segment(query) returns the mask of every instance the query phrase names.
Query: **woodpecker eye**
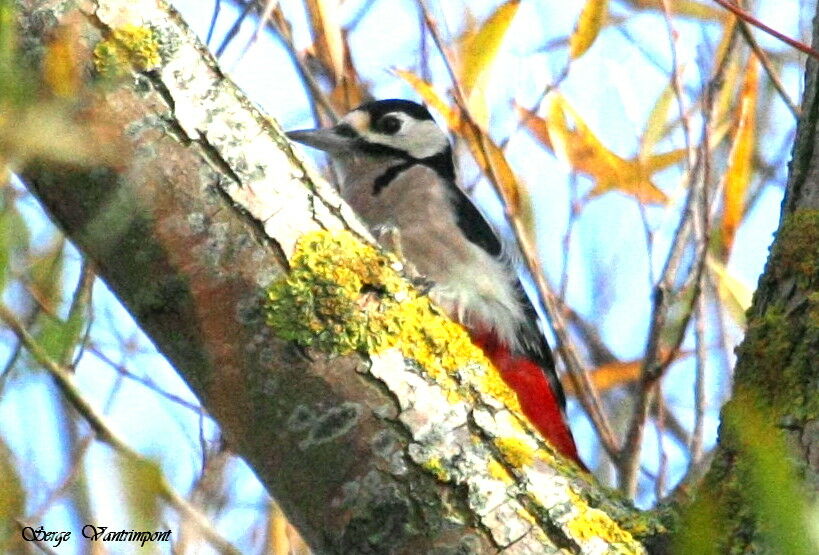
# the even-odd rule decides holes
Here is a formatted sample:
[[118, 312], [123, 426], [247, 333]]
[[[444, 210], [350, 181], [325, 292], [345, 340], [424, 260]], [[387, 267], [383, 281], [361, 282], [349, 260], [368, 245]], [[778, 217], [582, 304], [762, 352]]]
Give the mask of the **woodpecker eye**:
[[393, 135], [399, 131], [401, 127], [401, 120], [395, 116], [387, 115], [378, 120], [375, 126], [376, 131], [389, 135]]

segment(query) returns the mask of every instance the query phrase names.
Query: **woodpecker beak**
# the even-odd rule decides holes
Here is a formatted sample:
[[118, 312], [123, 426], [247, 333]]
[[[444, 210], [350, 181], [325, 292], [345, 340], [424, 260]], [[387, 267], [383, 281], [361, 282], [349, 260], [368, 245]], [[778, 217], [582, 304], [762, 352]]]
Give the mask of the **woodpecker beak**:
[[332, 154], [337, 153], [346, 152], [352, 150], [357, 140], [356, 134], [350, 132], [350, 126], [337, 126], [332, 128], [309, 130], [299, 130], [286, 132], [286, 136], [291, 140]]

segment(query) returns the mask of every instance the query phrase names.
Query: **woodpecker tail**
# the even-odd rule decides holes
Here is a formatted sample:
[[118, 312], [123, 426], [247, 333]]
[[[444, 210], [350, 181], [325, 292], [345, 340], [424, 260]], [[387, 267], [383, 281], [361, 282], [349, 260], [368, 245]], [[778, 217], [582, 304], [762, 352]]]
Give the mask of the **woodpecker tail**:
[[551, 369], [544, 369], [529, 357], [513, 354], [508, 347], [500, 342], [495, 334], [488, 332], [472, 333], [475, 344], [480, 347], [498, 370], [506, 384], [515, 391], [523, 413], [548, 442], [556, 448], [560, 453], [576, 462], [583, 470], [588, 469], [580, 459], [572, 434], [566, 422], [558, 393], [554, 391], [544, 373]]

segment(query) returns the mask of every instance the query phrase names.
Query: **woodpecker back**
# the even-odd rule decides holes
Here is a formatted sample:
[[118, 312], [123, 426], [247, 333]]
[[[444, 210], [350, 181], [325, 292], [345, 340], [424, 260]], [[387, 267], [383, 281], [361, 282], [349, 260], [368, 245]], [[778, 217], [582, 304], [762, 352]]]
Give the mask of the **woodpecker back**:
[[402, 256], [421, 274], [432, 282], [430, 296], [469, 330], [474, 340], [494, 363], [509, 386], [515, 390], [524, 412], [543, 435], [564, 454], [581, 464], [571, 433], [565, 421], [563, 392], [557, 377], [550, 349], [537, 325], [537, 316], [503, 250], [497, 235], [468, 197], [456, 184], [451, 148], [447, 137], [424, 106], [411, 101], [394, 99], [367, 103], [350, 112], [334, 128], [289, 132], [290, 139], [329, 152], [340, 171], [342, 195], [378, 238], [385, 231], [396, 231]]

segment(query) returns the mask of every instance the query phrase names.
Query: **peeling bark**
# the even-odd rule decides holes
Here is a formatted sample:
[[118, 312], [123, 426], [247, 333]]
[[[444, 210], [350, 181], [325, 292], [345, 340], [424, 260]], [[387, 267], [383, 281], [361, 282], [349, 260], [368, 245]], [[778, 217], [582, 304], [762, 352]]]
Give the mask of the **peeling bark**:
[[[288, 271], [299, 237], [316, 230], [350, 230], [366, 243], [368, 235], [337, 196], [294, 155], [276, 123], [263, 116], [227, 79], [177, 15], [160, 1], [91, 0], [78, 2], [19, 0], [25, 54], [34, 60], [57, 26], [75, 26], [80, 63], [89, 82], [102, 73], [123, 76], [95, 88], [81, 117], [108, 135], [101, 147], [123, 149], [122, 163], [89, 168], [41, 163], [24, 167], [22, 177], [64, 231], [94, 263], [103, 278], [216, 419], [233, 449], [244, 458], [316, 550], [348, 553], [393, 551], [417, 554], [432, 551], [542, 553], [564, 550], [575, 553], [644, 552], [631, 529], [647, 537], [655, 529], [628, 504], [600, 488], [592, 478], [555, 458], [554, 451], [488, 392], [474, 389], [467, 376], [488, 373], [481, 365], [456, 374], [445, 387], [394, 349], [378, 354], [337, 356], [311, 349], [306, 354], [273, 334], [261, 306], [267, 285]], [[94, 62], [94, 49], [117, 29], [149, 29], [159, 48], [159, 57], [142, 56], [141, 67], [112, 71], [106, 64], [117, 63], [117, 47], [131, 48], [122, 37]]]

